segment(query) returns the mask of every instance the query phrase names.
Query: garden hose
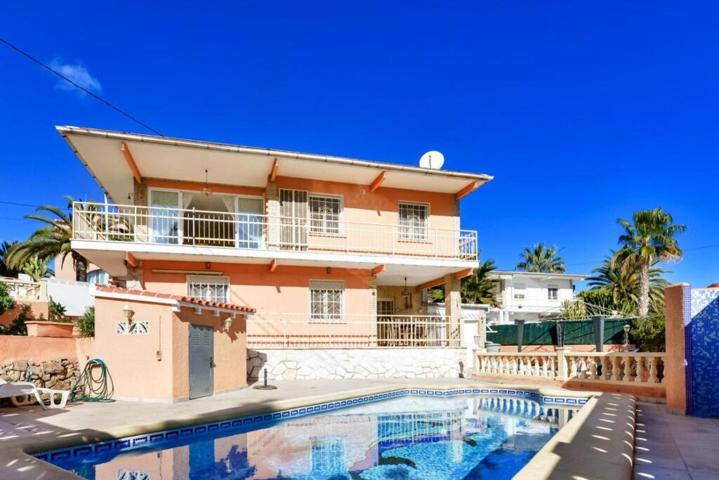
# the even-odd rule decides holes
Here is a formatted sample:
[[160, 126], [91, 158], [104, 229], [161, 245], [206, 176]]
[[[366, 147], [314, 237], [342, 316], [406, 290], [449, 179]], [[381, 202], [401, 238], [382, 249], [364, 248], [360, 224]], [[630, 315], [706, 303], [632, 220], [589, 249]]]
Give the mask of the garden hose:
[[114, 384], [107, 366], [103, 360], [97, 358], [88, 361], [83, 370], [71, 389], [70, 401], [101, 402], [110, 402], [114, 393]]

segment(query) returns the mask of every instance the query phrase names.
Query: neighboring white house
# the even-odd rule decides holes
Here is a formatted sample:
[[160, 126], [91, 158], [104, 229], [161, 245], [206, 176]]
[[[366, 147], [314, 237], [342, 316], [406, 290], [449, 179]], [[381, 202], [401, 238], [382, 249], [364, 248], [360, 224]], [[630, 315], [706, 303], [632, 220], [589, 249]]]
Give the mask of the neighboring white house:
[[511, 324], [518, 320], [523, 320], [527, 322], [537, 322], [543, 319], [557, 315], [560, 311], [564, 300], [574, 300], [575, 282], [583, 280], [587, 275], [560, 273], [541, 273], [517, 271], [493, 271], [488, 276], [496, 282], [496, 296], [500, 306], [491, 308], [487, 315], [488, 324]]

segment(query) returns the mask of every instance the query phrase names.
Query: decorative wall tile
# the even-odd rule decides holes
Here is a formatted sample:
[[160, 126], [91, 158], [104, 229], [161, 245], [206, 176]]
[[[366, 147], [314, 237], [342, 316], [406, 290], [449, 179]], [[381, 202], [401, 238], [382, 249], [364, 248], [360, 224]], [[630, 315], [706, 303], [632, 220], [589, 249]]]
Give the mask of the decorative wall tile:
[[685, 351], [687, 363], [686, 369], [687, 395], [687, 414], [706, 417], [719, 417], [719, 289], [691, 289], [691, 320], [685, 330], [685, 338], [686, 346]]

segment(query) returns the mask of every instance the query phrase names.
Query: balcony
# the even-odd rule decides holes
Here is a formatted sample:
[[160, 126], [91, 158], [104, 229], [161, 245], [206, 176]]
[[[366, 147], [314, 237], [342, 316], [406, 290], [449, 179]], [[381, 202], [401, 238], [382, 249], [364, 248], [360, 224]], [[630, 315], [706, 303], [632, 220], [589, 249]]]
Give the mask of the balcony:
[[276, 349], [301, 349], [368, 348], [460, 348], [462, 341], [462, 324], [448, 316], [438, 315], [376, 315], [343, 314], [335, 318], [318, 319], [306, 314], [280, 313], [265, 314], [259, 313], [249, 318], [247, 326], [247, 348]]
[[189, 246], [264, 251], [286, 251], [362, 255], [402, 256], [406, 257], [473, 261], [477, 259], [477, 232], [470, 230], [446, 230], [414, 225], [394, 225], [361, 223], [312, 218], [284, 217], [242, 213], [128, 205], [112, 205], [88, 202], [75, 202], [73, 206], [73, 240], [176, 246]]

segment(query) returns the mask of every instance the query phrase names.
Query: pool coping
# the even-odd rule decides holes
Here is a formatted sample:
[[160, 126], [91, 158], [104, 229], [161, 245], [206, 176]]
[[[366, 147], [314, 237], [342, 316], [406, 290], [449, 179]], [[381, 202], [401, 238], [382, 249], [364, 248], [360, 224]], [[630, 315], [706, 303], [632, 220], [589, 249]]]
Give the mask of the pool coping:
[[516, 475], [513, 480], [558, 479], [578, 479], [605, 480], [632, 479], [633, 473], [636, 420], [636, 399], [633, 395], [604, 393], [593, 397], [564, 425]]
[[[100, 431], [84, 429], [59, 438], [23, 437], [0, 444], [0, 473], [4, 466], [13, 466], [16, 475], [10, 478], [26, 478], [22, 473], [28, 472], [27, 478], [40, 478], [45, 474], [59, 480], [77, 480], [82, 478], [34, 456], [42, 453], [73, 449], [81, 449], [88, 444], [123, 441], [129, 438], [148, 437], [145, 441], [150, 442], [150, 434], [158, 434], [212, 424], [218, 426], [214, 430], [222, 430], [222, 424], [229, 424], [229, 428], [233, 427], [232, 423], [241, 420], [244, 426], [245, 419], [253, 416], [251, 424], [315, 414], [385, 399], [411, 395], [438, 396], [451, 396], [472, 394], [516, 396], [522, 398], [532, 398], [556, 405], [589, 405], [594, 396], [601, 395], [596, 392], [581, 392], [533, 385], [470, 383], [459, 385], [443, 385], [439, 378], [435, 385], [415, 385], [411, 383], [355, 388], [334, 392], [275, 401], [263, 408], [245, 404], [219, 411], [204, 412], [190, 419], [166, 420], [135, 425], [120, 425]], [[565, 399], [576, 399], [577, 403], [565, 403]], [[335, 404], [322, 410], [322, 404]], [[305, 408], [312, 411], [298, 412]], [[320, 410], [314, 410], [319, 405]]]

